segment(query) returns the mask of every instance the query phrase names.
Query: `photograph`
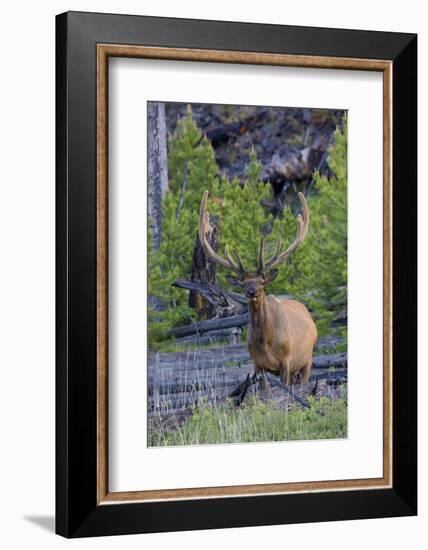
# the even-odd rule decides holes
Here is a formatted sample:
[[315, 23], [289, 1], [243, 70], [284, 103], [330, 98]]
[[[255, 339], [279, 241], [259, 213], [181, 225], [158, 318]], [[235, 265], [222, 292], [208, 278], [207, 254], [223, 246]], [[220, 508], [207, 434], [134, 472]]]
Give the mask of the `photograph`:
[[348, 435], [347, 314], [348, 237], [347, 137], [348, 113], [343, 109], [147, 101], [147, 188], [148, 219], [147, 236], [148, 355], [147, 374], [147, 446], [152, 447], [346, 439]]

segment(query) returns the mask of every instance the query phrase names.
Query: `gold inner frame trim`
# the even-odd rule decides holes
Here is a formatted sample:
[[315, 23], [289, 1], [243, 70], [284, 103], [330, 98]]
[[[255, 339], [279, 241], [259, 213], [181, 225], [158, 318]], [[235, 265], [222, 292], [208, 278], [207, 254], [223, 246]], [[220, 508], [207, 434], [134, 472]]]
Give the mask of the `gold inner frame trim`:
[[[97, 51], [97, 363], [97, 505], [107, 505], [112, 503], [213, 498], [292, 493], [385, 488], [392, 487], [392, 266], [392, 62], [383, 60], [260, 53], [195, 49], [98, 44]], [[375, 71], [383, 72], [383, 476], [379, 478], [245, 485], [234, 486], [119, 492], [109, 492], [108, 485], [108, 61], [109, 57], [124, 57], [171, 60], [266, 65], [309, 68]]]

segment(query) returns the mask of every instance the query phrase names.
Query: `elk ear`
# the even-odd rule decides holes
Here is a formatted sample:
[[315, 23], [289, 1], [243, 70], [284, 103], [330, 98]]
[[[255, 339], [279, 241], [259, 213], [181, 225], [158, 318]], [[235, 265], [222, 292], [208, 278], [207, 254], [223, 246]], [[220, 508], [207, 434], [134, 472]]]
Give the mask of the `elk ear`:
[[277, 276], [279, 271], [278, 269], [274, 269], [270, 271], [265, 275], [265, 284], [267, 284], [273, 281]]
[[241, 286], [241, 282], [236, 278], [229, 275], [226, 275], [226, 280], [233, 286]]

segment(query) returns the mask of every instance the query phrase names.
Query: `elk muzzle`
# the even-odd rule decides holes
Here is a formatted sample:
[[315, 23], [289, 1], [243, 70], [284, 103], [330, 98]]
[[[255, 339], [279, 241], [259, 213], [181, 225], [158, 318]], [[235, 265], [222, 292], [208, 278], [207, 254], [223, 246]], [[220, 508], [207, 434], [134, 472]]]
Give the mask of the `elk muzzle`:
[[257, 295], [257, 287], [254, 285], [250, 285], [252, 286], [248, 286], [245, 291], [245, 294], [248, 299], [252, 299], [256, 297]]

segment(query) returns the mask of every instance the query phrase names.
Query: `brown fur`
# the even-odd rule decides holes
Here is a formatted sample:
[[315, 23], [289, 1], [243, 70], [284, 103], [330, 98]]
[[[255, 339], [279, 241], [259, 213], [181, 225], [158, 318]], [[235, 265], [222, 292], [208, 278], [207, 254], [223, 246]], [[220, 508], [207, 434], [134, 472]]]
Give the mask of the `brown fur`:
[[297, 301], [278, 298], [272, 295], [265, 296], [263, 287], [259, 286], [256, 298], [249, 300], [250, 320], [248, 334], [248, 346], [249, 352], [254, 362], [256, 374], [266, 371], [280, 374], [284, 382], [290, 385], [293, 381], [293, 375], [302, 374], [302, 384], [307, 382], [311, 373], [313, 347], [317, 339], [317, 331], [316, 326], [305, 306]]

